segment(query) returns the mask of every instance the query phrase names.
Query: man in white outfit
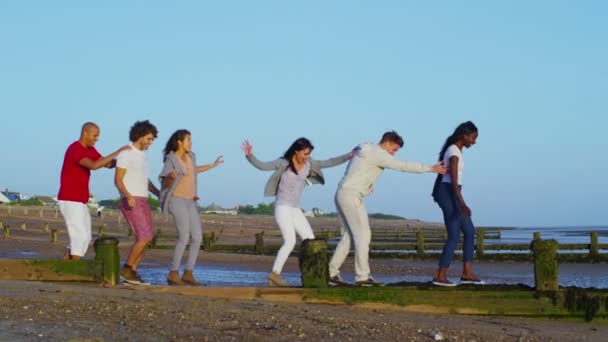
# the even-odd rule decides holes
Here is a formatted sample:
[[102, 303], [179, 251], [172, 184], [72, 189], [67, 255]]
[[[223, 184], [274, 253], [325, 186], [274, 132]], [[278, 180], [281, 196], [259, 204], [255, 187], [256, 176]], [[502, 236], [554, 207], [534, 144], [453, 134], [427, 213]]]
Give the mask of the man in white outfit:
[[369, 248], [371, 240], [371, 233], [367, 211], [363, 202], [363, 198], [373, 191], [374, 184], [385, 169], [391, 169], [406, 172], [418, 173], [431, 172], [444, 174], [446, 170], [442, 162], [430, 166], [414, 162], [401, 161], [394, 158], [395, 153], [403, 146], [403, 138], [394, 131], [384, 133], [379, 144], [369, 143], [361, 144], [349, 164], [336, 193], [335, 199], [337, 214], [341, 224], [342, 237], [337, 246], [329, 265], [330, 280], [329, 286], [347, 285], [340, 277], [339, 270], [349, 253], [352, 241], [355, 251], [355, 285], [360, 286], [376, 286], [383, 285], [372, 278], [369, 265]]

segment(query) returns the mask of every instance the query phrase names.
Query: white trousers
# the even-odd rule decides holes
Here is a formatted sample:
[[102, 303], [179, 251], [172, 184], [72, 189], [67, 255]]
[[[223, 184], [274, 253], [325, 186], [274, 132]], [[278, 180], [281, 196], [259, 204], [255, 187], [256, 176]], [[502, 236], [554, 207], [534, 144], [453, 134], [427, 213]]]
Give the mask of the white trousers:
[[275, 208], [275, 219], [281, 231], [284, 241], [275, 259], [272, 270], [275, 273], [280, 274], [285, 263], [290, 254], [294, 249], [296, 241], [296, 234], [299, 235], [302, 240], [315, 238], [311, 226], [300, 208], [296, 208], [280, 205]]
[[88, 207], [86, 204], [80, 202], [66, 201], [59, 201], [58, 204], [60, 210], [64, 218], [68, 233], [70, 242], [68, 246], [71, 255], [84, 257], [86, 253], [90, 242], [92, 238], [91, 233], [91, 219]]
[[354, 281], [360, 281], [367, 280], [371, 274], [369, 264], [369, 249], [371, 241], [371, 232], [367, 210], [363, 201], [363, 197], [359, 193], [341, 190], [338, 190], [335, 198], [337, 213], [341, 226], [341, 239], [336, 247], [334, 254], [329, 264], [329, 269], [330, 277], [339, 276], [339, 270], [346, 259], [348, 255], [352, 245], [354, 245], [355, 252], [354, 265], [356, 277]]

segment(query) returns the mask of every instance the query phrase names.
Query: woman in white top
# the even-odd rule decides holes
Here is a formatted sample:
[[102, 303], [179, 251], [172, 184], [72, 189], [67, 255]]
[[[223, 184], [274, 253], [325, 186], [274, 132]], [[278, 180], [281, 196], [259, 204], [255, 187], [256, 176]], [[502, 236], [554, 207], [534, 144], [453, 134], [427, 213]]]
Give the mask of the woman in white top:
[[448, 237], [441, 255], [438, 269], [433, 280], [433, 284], [441, 286], [455, 286], [456, 284], [449, 281], [447, 277], [447, 270], [453, 258], [454, 251], [459, 241], [460, 231], [463, 231], [463, 270], [460, 282], [464, 284], [479, 284], [483, 282], [472, 272], [472, 262], [474, 254], [474, 248], [475, 228], [471, 219], [471, 211], [465, 202], [462, 192], [464, 162], [462, 152], [463, 148], [470, 148], [475, 144], [478, 136], [478, 129], [470, 120], [459, 125], [455, 130], [452, 135], [448, 137], [439, 155], [439, 160], [444, 162], [447, 168], [446, 175], [438, 174], [433, 190], [433, 197], [442, 210]]
[[302, 193], [306, 184], [324, 184], [324, 176], [321, 169], [336, 166], [346, 162], [352, 157], [352, 151], [339, 157], [321, 161], [310, 158], [314, 147], [308, 139], [300, 138], [293, 142], [282, 158], [269, 162], [263, 162], [254, 157], [252, 145], [247, 140], [243, 143], [242, 148], [248, 161], [255, 167], [261, 170], [274, 171], [266, 185], [265, 196], [276, 196], [275, 209], [274, 208], [275, 219], [281, 231], [284, 241], [275, 259], [272, 270], [268, 277], [268, 286], [289, 286], [280, 274], [289, 254], [293, 251], [296, 241], [296, 233], [303, 240], [315, 238], [309, 223], [302, 212], [300, 204]]

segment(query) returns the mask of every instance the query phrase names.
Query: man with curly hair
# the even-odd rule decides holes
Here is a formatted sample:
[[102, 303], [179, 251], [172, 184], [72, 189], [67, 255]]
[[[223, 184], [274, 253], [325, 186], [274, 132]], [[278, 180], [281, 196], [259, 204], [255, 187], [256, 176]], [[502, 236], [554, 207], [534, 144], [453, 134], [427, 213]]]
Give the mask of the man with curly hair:
[[142, 259], [147, 246], [153, 238], [152, 213], [148, 198], [149, 191], [158, 197], [160, 193], [157, 187], [150, 181], [149, 176], [148, 158], [145, 152], [153, 142], [158, 133], [156, 127], [147, 120], [137, 122], [131, 127], [129, 136], [131, 149], [121, 152], [118, 156], [116, 164], [115, 183], [121, 197], [120, 210], [133, 231], [135, 238], [135, 242], [132, 246], [128, 257], [120, 273], [121, 278], [129, 284], [142, 285], [150, 285], [143, 281], [136, 270]]

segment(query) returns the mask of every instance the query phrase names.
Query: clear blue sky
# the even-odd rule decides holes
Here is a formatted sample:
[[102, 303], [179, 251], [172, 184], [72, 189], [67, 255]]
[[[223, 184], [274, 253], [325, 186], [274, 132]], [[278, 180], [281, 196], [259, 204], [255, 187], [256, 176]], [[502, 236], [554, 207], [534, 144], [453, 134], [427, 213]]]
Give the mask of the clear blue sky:
[[[128, 129], [135, 120], [150, 119], [161, 132], [149, 153], [154, 181], [161, 166], [161, 151], [169, 135], [178, 127], [193, 131], [194, 148], [201, 162], [212, 162], [219, 153], [226, 157], [224, 166], [199, 176], [199, 191], [204, 205], [214, 202], [224, 206], [271, 201], [261, 196], [269, 174], [254, 169], [244, 159], [239, 143], [249, 137], [260, 160], [278, 158], [295, 138], [306, 135], [316, 146], [313, 156], [320, 159], [344, 153], [360, 142], [376, 141], [385, 130], [394, 129], [403, 134], [407, 146], [396, 155], [402, 159], [433, 163], [446, 136], [462, 121], [473, 120], [481, 130], [477, 145], [465, 152], [466, 168], [464, 194], [478, 224], [531, 226], [607, 224], [606, 195], [608, 187], [606, 148], [608, 61], [608, 3], [601, 1], [551, 1], [480, 1], [213, 1], [106, 1], [102, 3], [75, 1], [3, 1], [0, 5], [0, 139], [2, 143], [0, 187], [32, 194], [56, 194], [64, 149], [77, 138], [81, 124], [89, 119], [101, 125], [101, 138], [96, 147], [105, 155], [128, 142]], [[440, 222], [442, 214], [429, 196], [434, 176], [386, 171], [367, 201], [369, 212], [381, 212]], [[315, 206], [334, 212], [333, 195], [345, 167], [338, 167], [327, 171], [327, 185], [307, 188], [303, 202], [305, 209]], [[94, 171], [90, 189], [101, 199], [117, 197], [110, 170]]]

